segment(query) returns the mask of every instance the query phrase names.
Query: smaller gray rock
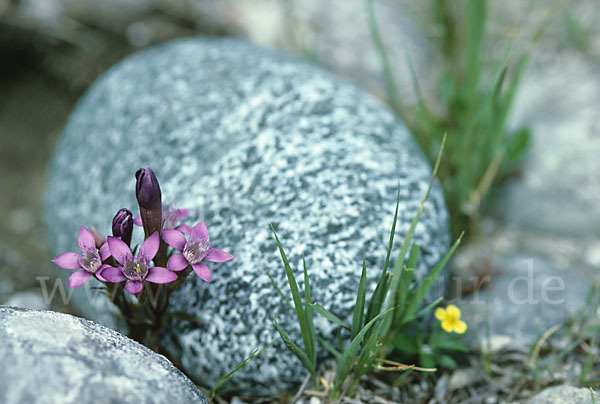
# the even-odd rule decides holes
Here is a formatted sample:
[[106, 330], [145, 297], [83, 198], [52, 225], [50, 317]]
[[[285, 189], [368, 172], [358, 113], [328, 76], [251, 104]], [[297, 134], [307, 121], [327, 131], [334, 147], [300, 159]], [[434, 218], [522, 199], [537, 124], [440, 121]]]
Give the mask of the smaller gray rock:
[[[530, 404], [590, 404], [594, 403], [590, 389], [586, 388], [581, 388], [565, 385], [563, 386], [556, 386], [545, 389], [536, 395], [530, 402]], [[594, 393], [596, 401], [600, 400], [600, 395]]]
[[33, 290], [29, 290], [16, 293], [9, 298], [4, 304], [7, 306], [11, 306], [29, 309], [34, 310], [53, 310], [49, 303], [43, 297], [38, 291]]
[[144, 403], [207, 403], [205, 398], [192, 382], [163, 357], [112, 330], [83, 319], [68, 315], [49, 311], [33, 311], [0, 306], [0, 363], [6, 364], [0, 368], [0, 402], [5, 404], [20, 403]]

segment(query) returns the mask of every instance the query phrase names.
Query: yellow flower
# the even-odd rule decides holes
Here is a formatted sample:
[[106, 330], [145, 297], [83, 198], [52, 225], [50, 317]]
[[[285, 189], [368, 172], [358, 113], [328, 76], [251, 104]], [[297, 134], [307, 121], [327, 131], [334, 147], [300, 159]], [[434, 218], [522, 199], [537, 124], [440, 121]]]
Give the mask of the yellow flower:
[[467, 329], [467, 324], [463, 321], [460, 320], [461, 312], [459, 308], [452, 304], [448, 305], [446, 309], [440, 307], [435, 310], [435, 317], [441, 321], [441, 326], [443, 330], [449, 333], [454, 331], [459, 334], [463, 334]]

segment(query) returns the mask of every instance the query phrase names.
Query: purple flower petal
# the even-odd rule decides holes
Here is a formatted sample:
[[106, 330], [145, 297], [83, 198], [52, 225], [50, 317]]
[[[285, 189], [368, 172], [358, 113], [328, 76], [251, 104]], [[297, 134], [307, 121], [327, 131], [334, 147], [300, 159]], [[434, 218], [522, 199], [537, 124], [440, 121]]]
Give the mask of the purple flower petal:
[[150, 282], [155, 283], [162, 284], [172, 282], [178, 278], [176, 274], [172, 272], [165, 268], [159, 267], [152, 267], [148, 269], [148, 274], [145, 279]]
[[104, 269], [100, 268], [102, 269], [98, 272], [101, 272], [100, 276], [106, 280], [106, 281], [114, 283], [119, 282], [126, 280], [126, 278], [123, 274], [121, 270], [121, 269], [110, 266], [105, 266]]
[[193, 264], [192, 267], [195, 273], [202, 279], [207, 282], [210, 282], [211, 276], [210, 270], [209, 269], [205, 264], [201, 263], [199, 264]]
[[108, 282], [108, 280], [103, 277], [102, 272], [106, 269], [112, 267], [109, 265], [105, 264], [101, 266], [101, 268], [96, 271], [95, 275], [97, 279], [104, 282]]
[[201, 240], [202, 244], [203, 243], [208, 239], [208, 235], [207, 228], [204, 222], [202, 221], [198, 223], [191, 229], [190, 236], [191, 234], [191, 236]]
[[186, 234], [191, 234], [193, 230], [191, 229], [193, 228], [188, 225], [184, 224], [180, 224], [182, 225], [177, 226], [176, 230], [180, 231]]
[[104, 237], [92, 226], [91, 225], [90, 231], [91, 231], [93, 235], [95, 240], [95, 244], [96, 248], [98, 248], [103, 245], [106, 241]]
[[219, 249], [215, 248], [211, 248], [203, 260], [205, 261], [214, 262], [225, 262], [230, 260], [234, 258], [235, 257]]
[[125, 242], [123, 242], [119, 237], [108, 236], [108, 243], [111, 255], [116, 259], [119, 264], [124, 265], [128, 262], [134, 260], [133, 255], [130, 249]]
[[131, 294], [135, 294], [140, 292], [143, 288], [143, 282], [137, 281], [128, 281], [125, 286], [125, 289]]
[[66, 252], [55, 257], [52, 261], [53, 262], [60, 267], [66, 269], [77, 269], [81, 268], [80, 261], [81, 256], [75, 253], [71, 252]]
[[172, 271], [180, 271], [186, 268], [189, 264], [186, 258], [181, 254], [175, 254], [169, 258], [167, 265], [167, 268]]
[[135, 216], [133, 223], [134, 221], [134, 224], [141, 227], [142, 225], [143, 227], [143, 223], [141, 217], [142, 216], [137, 216], [136, 218]]
[[104, 261], [111, 256], [111, 253], [109, 245], [106, 241], [100, 248], [99, 251], [100, 257], [102, 261]]
[[68, 284], [68, 288], [73, 288], [78, 287], [82, 285], [90, 278], [92, 274], [91, 273], [84, 270], [80, 270], [75, 272], [69, 277]]
[[185, 237], [180, 231], [170, 229], [166, 229], [162, 231], [163, 240], [168, 244], [180, 252], [183, 251], [186, 241]]
[[152, 260], [156, 255], [160, 246], [160, 237], [158, 233], [159, 232], [155, 232], [145, 240], [142, 244], [136, 256], [140, 259], [142, 258], [148, 261], [148, 262]]
[[178, 222], [184, 219], [189, 213], [189, 209], [185, 208], [181, 209], [175, 209], [175, 213], [174, 216], [176, 221]]
[[95, 240], [94, 236], [91, 231], [82, 225], [80, 228], [78, 236], [78, 243], [80, 248], [82, 252], [88, 250], [95, 250], [96, 248]]

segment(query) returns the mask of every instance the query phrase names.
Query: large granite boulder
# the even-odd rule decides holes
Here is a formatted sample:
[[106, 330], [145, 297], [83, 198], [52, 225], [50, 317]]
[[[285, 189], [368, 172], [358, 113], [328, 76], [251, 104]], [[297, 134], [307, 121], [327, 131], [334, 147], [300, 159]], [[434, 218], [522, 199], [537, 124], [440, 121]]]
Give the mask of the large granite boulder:
[[7, 404], [28, 403], [75, 403], [79, 404], [94, 403], [207, 403], [205, 398], [192, 382], [163, 357], [112, 330], [86, 320], [72, 316], [48, 311], [34, 311], [0, 306], [0, 362], [4, 364], [0, 369], [0, 402]]
[[[264, 272], [269, 270], [280, 287], [287, 291], [285, 276], [268, 223], [273, 223], [298, 274], [303, 251], [313, 285], [314, 299], [345, 319], [351, 316], [364, 253], [367, 258], [371, 290], [382, 267], [399, 185], [400, 189], [399, 238], [405, 234], [427, 188], [431, 170], [408, 130], [381, 102], [321, 70], [288, 57], [233, 40], [187, 39], [160, 46], [131, 56], [101, 77], [82, 99], [67, 124], [52, 161], [46, 201], [46, 215], [52, 248], [57, 253], [74, 249], [79, 224], [92, 225], [108, 233], [112, 214], [124, 206], [136, 208], [134, 171], [143, 166], [153, 167], [160, 181], [165, 202], [190, 209], [190, 221], [205, 220], [215, 246], [235, 255], [235, 260], [212, 266], [212, 283], [205, 283], [194, 275], [171, 300], [173, 309], [193, 316], [199, 321], [174, 323], [165, 334], [165, 348], [197, 382], [212, 384], [259, 347], [279, 338], [271, 317], [275, 315], [294, 340], [301, 341], [296, 322]], [[279, 343], [251, 362], [233, 381], [246, 392], [271, 393], [290, 388], [306, 375], [297, 359]], [[424, 250], [415, 276], [422, 279], [448, 247], [447, 214], [439, 186], [435, 187], [414, 236]], [[103, 298], [91, 299], [82, 287], [73, 294], [73, 301], [83, 315], [108, 325], [116, 326], [109, 314], [110, 305]], [[320, 333], [329, 338], [334, 328], [320, 317], [317, 326]], [[445, 274], [434, 287], [431, 296], [442, 294]]]

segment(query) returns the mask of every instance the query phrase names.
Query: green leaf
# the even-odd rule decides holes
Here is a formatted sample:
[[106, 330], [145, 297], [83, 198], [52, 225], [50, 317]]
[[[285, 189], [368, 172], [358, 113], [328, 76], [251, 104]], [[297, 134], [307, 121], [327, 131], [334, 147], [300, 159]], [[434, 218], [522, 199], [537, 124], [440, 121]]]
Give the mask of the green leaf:
[[329, 311], [317, 303], [313, 303], [312, 306], [317, 312], [325, 317], [330, 321], [339, 325], [349, 330], [352, 328], [346, 324], [334, 314]]
[[[283, 248], [273, 226], [271, 223], [271, 228], [276, 240], [284, 266], [286, 274], [292, 295], [296, 313], [302, 336], [305, 349], [309, 358], [314, 358], [314, 347], [311, 341], [311, 334], [310, 329], [307, 323], [306, 316], [300, 296], [299, 290], [297, 284], [290, 266]], [[315, 364], [313, 362], [313, 369]]]
[[468, 347], [464, 344], [459, 341], [452, 339], [439, 339], [436, 343], [436, 348], [440, 349], [456, 351], [464, 352], [468, 352]]
[[351, 339], [355, 337], [358, 333], [363, 324], [363, 319], [365, 302], [366, 294], [366, 259], [363, 255], [363, 265], [361, 277], [359, 283], [354, 311], [353, 316], [351, 328]]
[[394, 336], [392, 341], [394, 348], [407, 353], [415, 355], [419, 353], [419, 347], [416, 338], [403, 333], [401, 333]]
[[421, 353], [419, 356], [419, 364], [421, 367], [428, 368], [433, 368], [436, 366], [436, 362], [435, 358], [432, 354], [426, 353]]
[[457, 366], [457, 364], [452, 357], [451, 357], [447, 355], [443, 354], [438, 356], [438, 363], [443, 367], [451, 369], [455, 369]]
[[292, 341], [288, 336], [281, 328], [276, 320], [273, 315], [273, 319], [276, 327], [281, 337], [286, 345], [298, 358], [306, 369], [316, 378], [316, 371], [314, 366], [305, 352], [301, 350], [299, 346]]
[[271, 343], [259, 349], [256, 349], [251, 355], [246, 358], [237, 366], [230, 372], [217, 381], [210, 391], [210, 399], [213, 400], [215, 396], [217, 391], [226, 383], [232, 378], [235, 373], [247, 366], [249, 362], [259, 356], [262, 351], [272, 346], [274, 344]]

